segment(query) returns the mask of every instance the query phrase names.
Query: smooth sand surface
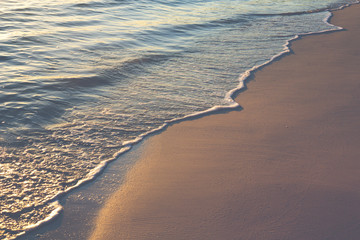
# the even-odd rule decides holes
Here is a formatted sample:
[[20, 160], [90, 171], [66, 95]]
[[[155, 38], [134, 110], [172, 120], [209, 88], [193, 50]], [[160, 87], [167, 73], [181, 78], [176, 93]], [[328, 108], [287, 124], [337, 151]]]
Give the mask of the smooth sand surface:
[[129, 239], [134, 240], [147, 239], [246, 239], [263, 240], [360, 239], [360, 21], [360, 4], [335, 12], [332, 23], [345, 27], [345, 31], [304, 37], [292, 44], [293, 53], [257, 72], [248, 85], [248, 89], [236, 98], [244, 110], [221, 114], [217, 114], [173, 125], [163, 132], [144, 141], [145, 149], [140, 160], [129, 173], [127, 181], [109, 200], [99, 214], [91, 239]]

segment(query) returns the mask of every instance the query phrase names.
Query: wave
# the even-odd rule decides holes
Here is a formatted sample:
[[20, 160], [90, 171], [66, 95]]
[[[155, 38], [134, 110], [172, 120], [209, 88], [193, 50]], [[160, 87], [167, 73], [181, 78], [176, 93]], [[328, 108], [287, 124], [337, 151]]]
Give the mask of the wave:
[[101, 1], [92, 1], [84, 3], [81, 3], [73, 4], [72, 7], [81, 8], [100, 8], [105, 7], [103, 8], [113, 5], [121, 5], [129, 3], [129, 0], [115, 0], [107, 2]]
[[281, 13], [256, 13], [250, 14], [248, 15], [255, 16], [265, 17], [280, 16], [294, 16], [299, 15], [316, 13], [330, 11], [335, 11], [340, 10], [347, 7], [351, 6], [351, 5], [360, 3], [360, 1], [358, 0], [357, 1], [348, 3], [341, 3], [335, 4], [332, 6], [324, 7], [316, 9], [304, 11], [300, 11]]

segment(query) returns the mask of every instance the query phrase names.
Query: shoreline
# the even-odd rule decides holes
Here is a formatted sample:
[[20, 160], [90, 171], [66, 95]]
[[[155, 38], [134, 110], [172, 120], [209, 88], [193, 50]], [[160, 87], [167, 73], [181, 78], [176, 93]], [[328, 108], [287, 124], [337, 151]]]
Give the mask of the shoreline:
[[[140, 140], [131, 145], [131, 151], [125, 150], [124, 153], [117, 157], [116, 161], [112, 160], [106, 163], [96, 175], [99, 175], [93, 179], [87, 180], [75, 189], [70, 190], [70, 192], [62, 195], [59, 201], [64, 208], [61, 212], [62, 217], [57, 217], [26, 233], [16, 239], [58, 239], [67, 236], [71, 236], [72, 232], [80, 232], [80, 230], [73, 230], [79, 226], [86, 226], [83, 230], [88, 231], [92, 228], [93, 223], [79, 223], [75, 224], [76, 227], [72, 226], [72, 223], [64, 223], [68, 221], [73, 222], [82, 218], [68, 211], [74, 211], [79, 213], [77, 205], [82, 202], [86, 205], [96, 208], [100, 208], [103, 204], [102, 200], [106, 199], [116, 189], [121, 189], [124, 179], [120, 176], [113, 180], [109, 180], [107, 175], [112, 173], [113, 178], [118, 171], [126, 172], [132, 168], [132, 164], [137, 164], [138, 159], [141, 154], [143, 148], [148, 148], [147, 143], [154, 136], [160, 135], [169, 128], [188, 121], [196, 121], [216, 115], [223, 115], [233, 111], [237, 112], [242, 110], [242, 105], [237, 105], [236, 107], [230, 106], [222, 106], [212, 108], [199, 113], [192, 114], [183, 118], [170, 121], [166, 123], [166, 126], [154, 130], [149, 133], [142, 136]], [[254, 75], [256, 76], [258, 71], [262, 71], [275, 62], [280, 61], [289, 54], [293, 54], [291, 45], [295, 42], [302, 41], [303, 37], [331, 34], [338, 31], [342, 31], [341, 27], [336, 30], [326, 30], [322, 32], [317, 32], [300, 35], [288, 40], [284, 47], [284, 51], [276, 55], [269, 61], [259, 66], [256, 66], [242, 74], [239, 79], [249, 71], [249, 76], [244, 77], [244, 88], [237, 88], [230, 91], [227, 95], [238, 96], [236, 99], [240, 98], [239, 94], [244, 94], [243, 91], [247, 90], [247, 85], [253, 81]], [[83, 202], [85, 198], [93, 198], [97, 194], [104, 194], [101, 198], [101, 202], [95, 203], [91, 201]], [[85, 218], [90, 217], [95, 219], [97, 210], [84, 214]], [[352, 6], [353, 5], [359, 5], [356, 3], [330, 11], [333, 13]], [[106, 182], [112, 185], [110, 190], [104, 191], [99, 189], [105, 186]], [[130, 158], [124, 166], [117, 163], [120, 159]], [[89, 233], [88, 232], [75, 235], [77, 237], [81, 236], [84, 240]], [[73, 195], [83, 196], [81, 201]], [[95, 193], [91, 192], [92, 188], [97, 189]], [[333, 19], [333, 14], [326, 19]], [[124, 147], [129, 146], [126, 143]], [[336, 27], [336, 25], [329, 24]], [[212, 111], [213, 108], [217, 109]]]
[[[127, 176], [126, 183], [112, 197], [101, 211], [97, 223], [97, 227], [92, 239], [100, 239], [95, 236], [107, 236], [106, 239], [113, 239], [121, 233], [125, 239], [151, 239], [156, 236], [171, 237], [173, 239], [192, 236], [205, 237], [205, 230], [216, 230], [215, 235], [207, 235], [211, 238], [216, 239], [216, 234], [226, 234], [215, 226], [220, 226], [227, 230], [228, 234], [227, 238], [231, 239], [234, 221], [224, 222], [224, 218], [246, 216], [259, 224], [265, 229], [270, 227], [258, 219], [263, 215], [270, 218], [285, 210], [292, 212], [288, 209], [282, 209], [276, 201], [281, 202], [286, 205], [292, 205], [295, 201], [299, 210], [302, 206], [306, 209], [306, 213], [312, 215], [308, 209], [315, 208], [313, 201], [305, 201], [294, 200], [302, 194], [307, 194], [309, 199], [314, 199], [314, 195], [318, 194], [317, 199], [327, 196], [337, 199], [339, 196], [331, 191], [325, 191], [323, 185], [337, 185], [332, 182], [328, 183], [322, 179], [330, 177], [323, 172], [322, 168], [328, 169], [321, 153], [329, 150], [326, 146], [320, 145], [321, 151], [316, 151], [306, 144], [308, 140], [314, 145], [319, 144], [316, 140], [321, 134], [330, 135], [326, 132], [319, 133], [317, 128], [311, 129], [311, 125], [323, 126], [316, 123], [314, 119], [320, 119], [324, 122], [319, 113], [327, 114], [334, 118], [330, 113], [335, 109], [329, 109], [328, 103], [332, 103], [329, 94], [343, 98], [343, 102], [335, 102], [340, 106], [348, 106], [350, 100], [329, 87], [326, 94], [310, 88], [302, 88], [302, 83], [293, 86], [284, 80], [277, 80], [282, 89], [275, 89], [274, 83], [261, 82], [258, 87], [256, 82], [267, 76], [264, 72], [274, 73], [274, 68], [281, 72], [285, 70], [277, 65], [285, 64], [284, 59], [297, 57], [298, 53], [310, 52], [313, 56], [311, 49], [316, 50], [312, 45], [299, 43], [308, 39], [321, 38], [325, 41], [335, 34], [343, 33], [348, 31], [338, 31], [328, 35], [308, 35], [300, 40], [293, 42], [291, 48], [295, 54], [288, 55], [256, 72], [246, 92], [242, 92], [236, 99], [244, 107], [244, 111], [217, 115], [216, 114], [170, 126], [162, 133], [146, 140], [145, 149], [139, 161]], [[302, 146], [307, 149], [310, 156], [320, 156], [321, 163], [314, 164], [306, 160], [303, 164], [291, 150], [305, 158], [307, 155], [288, 143], [289, 138], [296, 141], [296, 146]], [[331, 20], [335, 25], [344, 26], [336, 22], [340, 18], [346, 16], [341, 11], [359, 12], [359, 5], [354, 5], [350, 7], [335, 13]], [[292, 163], [300, 166], [292, 167], [286, 162], [275, 161], [280, 153], [280, 149], [288, 146], [285, 157], [290, 158]], [[261, 181], [255, 175], [240, 169], [239, 162], [235, 161], [239, 154], [245, 159], [241, 163], [250, 170], [259, 170]], [[267, 106], [269, 102], [263, 96], [269, 97], [285, 109], [259, 109], [260, 106]], [[329, 67], [337, 67], [333, 63], [328, 66], [318, 66], [319, 73], [313, 69], [313, 74], [321, 75], [325, 73], [326, 78], [334, 77], [328, 74]], [[304, 98], [318, 95], [323, 96], [328, 101], [315, 104]], [[300, 89], [302, 99], [292, 99], [293, 95], [286, 93], [289, 89]], [[176, 162], [176, 168], [166, 161], [166, 157], [176, 159], [187, 159], [183, 162]], [[189, 176], [190, 173], [195, 174], [190, 176], [200, 178], [196, 184], [188, 182], [183, 175]], [[321, 83], [309, 81], [313, 86], [326, 88], [327, 84], [323, 78]], [[270, 157], [278, 165], [279, 169], [273, 169], [265, 159]], [[195, 229], [191, 225], [198, 226], [194, 220], [199, 220], [204, 227], [202, 232]], [[265, 206], [275, 206], [274, 215], [264, 210], [260, 211]], [[250, 238], [258, 233], [253, 228], [252, 232], [247, 231], [243, 238]], [[344, 183], [344, 187], [337, 182], [339, 193], [346, 189], [354, 190]], [[270, 170], [281, 175], [277, 179], [273, 178], [264, 170]], [[343, 133], [327, 122], [329, 132]], [[185, 144], [191, 139], [199, 140], [192, 144], [199, 144], [198, 148]], [[282, 213], [293, 221], [297, 220], [295, 213], [289, 214]], [[349, 56], [345, 54], [350, 49], [343, 49], [342, 57], [349, 62]], [[354, 140], [358, 140], [355, 127], [354, 134], [345, 129]], [[359, 152], [354, 148], [346, 146], [352, 150], [352, 155], [355, 159]], [[351, 121], [343, 116], [337, 116], [336, 121]], [[277, 199], [272, 192], [285, 196], [285, 200]], [[226, 166], [217, 163], [217, 159], [226, 159]], [[248, 193], [247, 197], [240, 198], [242, 191], [232, 191], [243, 188], [243, 193]], [[274, 183], [269, 191], [265, 186], [267, 181]], [[238, 215], [230, 214], [232, 207], [237, 211], [243, 213]], [[333, 138], [322, 136], [328, 142], [337, 142]], [[251, 208], [258, 214], [256, 218], [248, 212]], [[220, 180], [214, 181], [208, 177], [209, 173]], [[215, 189], [202, 190], [212, 183]], [[283, 73], [275, 73], [277, 78], [287, 76]], [[268, 121], [262, 122], [258, 119], [266, 115]], [[220, 142], [219, 144], [206, 138], [217, 138]], [[213, 201], [207, 200], [206, 196], [218, 197]], [[165, 210], [161, 210], [164, 206], [173, 214], [166, 214]], [[221, 179], [231, 180], [231, 184], [225, 184]], [[291, 176], [285, 170], [291, 170], [296, 177]], [[242, 122], [242, 126], [236, 125], [233, 120]], [[226, 197], [219, 198], [219, 192], [223, 192]], [[293, 100], [290, 104], [283, 101], [289, 98]], [[347, 164], [358, 168], [354, 161]], [[145, 179], [151, 179], [155, 178], [152, 183], [147, 183]], [[254, 192], [253, 188], [263, 190], [261, 193]], [[189, 201], [189, 206], [183, 206], [184, 200]], [[297, 171], [303, 172], [304, 176], [297, 176]], [[271, 145], [271, 137], [278, 143]], [[246, 103], [249, 99], [253, 101], [247, 107]], [[262, 152], [264, 156], [251, 156]], [[212, 148], [221, 147], [218, 151], [212, 151]], [[134, 233], [139, 234], [134, 238], [129, 235]], [[212, 159], [208, 152], [212, 152], [215, 159]], [[186, 197], [177, 192], [185, 191]], [[358, 118], [358, 113], [355, 117], [350, 114], [349, 118]], [[283, 94], [282, 99], [278, 99], [278, 94]], [[355, 210], [356, 220], [360, 215]], [[243, 208], [240, 209], [238, 201], [242, 203]], [[247, 223], [246, 218], [242, 217], [242, 222]], [[264, 143], [263, 147], [258, 146], [259, 142]], [[298, 76], [290, 76], [300, 81]], [[128, 229], [118, 229], [120, 225]], [[233, 168], [240, 171], [234, 174]], [[305, 181], [304, 177], [308, 176], [310, 180]], [[355, 184], [355, 175], [351, 181]], [[358, 199], [357, 192], [353, 198]], [[231, 133], [239, 133], [231, 137]], [[351, 87], [358, 86], [355, 82]], [[330, 163], [337, 165], [335, 160]], [[204, 164], [212, 165], [205, 168]], [[353, 76], [359, 76], [357, 71]], [[248, 122], [248, 117], [254, 122]], [[309, 134], [305, 137], [303, 131]], [[333, 154], [339, 156], [339, 151]], [[309, 137], [312, 133], [317, 136]], [[333, 201], [334, 206], [339, 202]], [[316, 54], [315, 59], [321, 57]], [[275, 95], [271, 97], [271, 90]], [[208, 137], [202, 139], [200, 135]], [[250, 162], [250, 160], [257, 162], [257, 164]], [[286, 180], [287, 184], [279, 180]], [[181, 188], [174, 191], [174, 187]], [[224, 225], [231, 225], [230, 229]], [[248, 110], [256, 113], [247, 113]], [[222, 152], [223, 148], [229, 151]], [[254, 85], [255, 95], [252, 91]], [[298, 59], [293, 61], [298, 64]], [[262, 115], [265, 111], [269, 114]], [[287, 113], [291, 116], [284, 117]], [[196, 131], [200, 136], [195, 136]], [[350, 201], [352, 206], [355, 201]], [[195, 162], [189, 162], [191, 158]], [[347, 182], [343, 178], [341, 182]], [[181, 199], [175, 199], [174, 195]], [[275, 113], [280, 115], [274, 117]], [[158, 170], [154, 168], [161, 166]], [[343, 172], [341, 176], [346, 177]], [[189, 220], [187, 216], [193, 217]], [[349, 92], [352, 89], [345, 89]], [[317, 188], [312, 189], [316, 184]], [[283, 233], [282, 238], [287, 234]], [[264, 169], [265, 165], [269, 169]], [[312, 173], [307, 173], [306, 169]], [[195, 192], [194, 187], [198, 187]], [[299, 109], [298, 105], [303, 108]], [[310, 127], [305, 124], [309, 123]], [[352, 56], [357, 60], [356, 56]], [[266, 92], [270, 89], [270, 93]], [[313, 194], [309, 194], [312, 190]]]

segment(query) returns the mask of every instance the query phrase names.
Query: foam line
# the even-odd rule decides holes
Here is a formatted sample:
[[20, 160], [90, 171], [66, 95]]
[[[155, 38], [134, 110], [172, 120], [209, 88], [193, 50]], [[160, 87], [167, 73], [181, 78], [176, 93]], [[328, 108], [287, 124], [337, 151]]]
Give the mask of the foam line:
[[49, 205], [52, 207], [54, 207], [54, 210], [45, 218], [33, 224], [27, 226], [18, 234], [17, 234], [16, 238], [24, 235], [28, 232], [33, 230], [44, 224], [48, 223], [50, 221], [60, 214], [63, 209], [63, 208], [59, 202], [58, 200], [54, 201]]
[[55, 201], [51, 203], [50, 206], [54, 207], [54, 209], [45, 219], [41, 220], [34, 224], [28, 226], [23, 230], [28, 231], [29, 231], [34, 229], [45, 223], [49, 221], [55, 217], [59, 215], [63, 208], [59, 202], [60, 201]]

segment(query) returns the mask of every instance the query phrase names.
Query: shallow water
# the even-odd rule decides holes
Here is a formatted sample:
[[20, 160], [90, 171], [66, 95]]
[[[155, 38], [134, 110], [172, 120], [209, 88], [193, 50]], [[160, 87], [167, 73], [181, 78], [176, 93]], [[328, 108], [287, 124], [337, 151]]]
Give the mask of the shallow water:
[[23, 2], [5, 0], [0, 3], [0, 188], [0, 239], [11, 239], [56, 215], [61, 208], [57, 200], [58, 196], [87, 180], [92, 179], [105, 163], [113, 159], [152, 130], [161, 128], [168, 122], [195, 113], [208, 110], [215, 106], [236, 107], [228, 93], [239, 86], [242, 74], [254, 67], [268, 62], [273, 56], [285, 51], [284, 44], [296, 35], [337, 29], [323, 21], [330, 15], [325, 9], [334, 8], [353, 1], [256, 0], [160, 1], [105, 0], [101, 1], [76, 0], [54, 1], [34, 0]]

